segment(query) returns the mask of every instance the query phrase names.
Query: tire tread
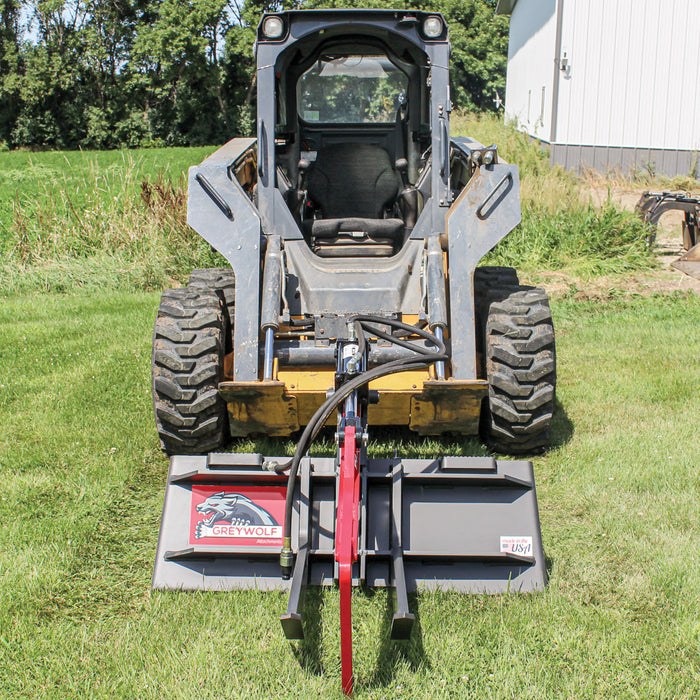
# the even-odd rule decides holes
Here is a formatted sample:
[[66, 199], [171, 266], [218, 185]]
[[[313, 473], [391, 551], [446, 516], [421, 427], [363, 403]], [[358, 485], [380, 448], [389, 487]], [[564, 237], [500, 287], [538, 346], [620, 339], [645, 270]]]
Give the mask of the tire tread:
[[492, 449], [510, 454], [534, 453], [543, 450], [548, 446], [555, 402], [556, 368], [555, 337], [547, 294], [543, 289], [511, 284], [487, 287], [483, 285], [476, 290], [481, 325], [484, 371], [489, 383], [489, 397], [482, 419], [482, 436]]
[[168, 454], [205, 454], [224, 445], [228, 430], [226, 405], [218, 393], [218, 383], [222, 377], [224, 341], [225, 309], [218, 292], [200, 287], [188, 287], [164, 291], [155, 324], [152, 365], [154, 412], [162, 449]]

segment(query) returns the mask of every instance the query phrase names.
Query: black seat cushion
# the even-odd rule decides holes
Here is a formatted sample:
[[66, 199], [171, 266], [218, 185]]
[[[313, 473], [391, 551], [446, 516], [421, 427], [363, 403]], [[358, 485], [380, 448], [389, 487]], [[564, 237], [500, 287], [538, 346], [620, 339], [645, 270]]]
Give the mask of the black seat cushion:
[[310, 197], [320, 209], [323, 219], [334, 219], [354, 217], [373, 219], [383, 219], [386, 210], [394, 204], [401, 185], [400, 179], [387, 152], [379, 146], [360, 143], [340, 143], [327, 146], [318, 151], [317, 158], [309, 172], [307, 187]]
[[346, 218], [322, 219], [312, 221], [311, 234], [314, 239], [333, 239], [342, 236], [348, 238], [352, 241], [359, 242], [369, 238], [378, 241], [382, 239], [392, 244], [396, 241], [401, 239], [404, 228], [404, 222], [399, 218], [383, 219], [350, 217]]

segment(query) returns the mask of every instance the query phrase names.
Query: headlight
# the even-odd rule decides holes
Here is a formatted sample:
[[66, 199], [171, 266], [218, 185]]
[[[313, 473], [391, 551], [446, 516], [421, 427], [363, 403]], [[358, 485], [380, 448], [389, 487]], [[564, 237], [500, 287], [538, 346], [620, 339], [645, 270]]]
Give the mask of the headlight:
[[430, 16], [424, 20], [422, 29], [426, 38], [433, 39], [440, 37], [443, 32], [443, 24], [441, 18], [437, 16]]
[[483, 155], [483, 161], [484, 165], [490, 165], [494, 162], [495, 158], [495, 155], [493, 151], [485, 151]]
[[262, 30], [263, 36], [268, 39], [278, 39], [282, 37], [284, 33], [284, 24], [281, 18], [276, 16], [269, 16], [263, 21]]

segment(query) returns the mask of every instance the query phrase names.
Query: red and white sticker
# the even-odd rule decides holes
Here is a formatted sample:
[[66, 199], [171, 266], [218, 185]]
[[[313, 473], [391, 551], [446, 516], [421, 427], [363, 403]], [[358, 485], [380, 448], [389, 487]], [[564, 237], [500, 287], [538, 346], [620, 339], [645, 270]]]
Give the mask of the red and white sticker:
[[521, 556], [533, 556], [533, 544], [531, 536], [500, 536], [500, 552]]
[[264, 546], [277, 547], [282, 545], [283, 528], [282, 524], [284, 519], [286, 488], [266, 486], [229, 486], [193, 485], [191, 499], [189, 543], [234, 546]]

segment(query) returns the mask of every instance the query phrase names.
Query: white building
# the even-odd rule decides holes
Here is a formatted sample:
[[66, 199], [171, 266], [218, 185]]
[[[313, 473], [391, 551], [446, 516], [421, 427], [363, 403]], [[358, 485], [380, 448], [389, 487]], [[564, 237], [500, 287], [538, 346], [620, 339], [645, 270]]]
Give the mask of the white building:
[[505, 108], [507, 119], [516, 120], [521, 130], [550, 144], [552, 161], [577, 170], [584, 166], [603, 171], [616, 168], [626, 174], [632, 168], [670, 175], [700, 173], [700, 0], [498, 0], [497, 14], [511, 14]]

